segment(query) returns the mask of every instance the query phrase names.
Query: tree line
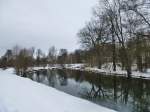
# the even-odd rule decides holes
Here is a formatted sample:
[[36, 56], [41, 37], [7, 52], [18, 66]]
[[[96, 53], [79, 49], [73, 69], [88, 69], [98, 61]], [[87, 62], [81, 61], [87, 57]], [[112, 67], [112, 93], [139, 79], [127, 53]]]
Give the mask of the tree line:
[[128, 77], [131, 77], [132, 69], [132, 65], [136, 65], [138, 70], [142, 72], [144, 72], [149, 66], [150, 68], [150, 30], [149, 32], [150, 24], [150, 2], [147, 0], [100, 0], [98, 5], [94, 8], [93, 12], [93, 16], [91, 20], [90, 21], [86, 23], [85, 27], [80, 30], [78, 34], [79, 38], [79, 41], [84, 48], [89, 51], [93, 50], [92, 51], [90, 55], [91, 57], [95, 59], [99, 68], [101, 68], [103, 63], [112, 62], [113, 64], [113, 70], [116, 71], [116, 64], [120, 64], [123, 70], [124, 68], [127, 72]]
[[23, 48], [20, 46], [17, 45], [12, 48], [13, 49], [8, 49], [2, 57], [1, 55], [0, 62], [0, 68], [4, 68], [11, 67], [15, 68], [17, 74], [19, 74], [23, 75], [29, 67], [46, 67], [48, 63], [48, 65], [60, 64], [62, 67], [65, 64], [77, 63], [81, 63], [83, 62], [82, 60], [84, 59], [83, 56], [81, 56], [83, 53], [83, 51], [79, 49], [80, 50], [75, 50], [75, 52], [70, 53], [66, 50], [68, 49], [61, 49], [58, 51], [55, 47], [55, 46], [50, 47], [46, 54], [40, 49], [35, 49], [34, 47], [30, 48]]

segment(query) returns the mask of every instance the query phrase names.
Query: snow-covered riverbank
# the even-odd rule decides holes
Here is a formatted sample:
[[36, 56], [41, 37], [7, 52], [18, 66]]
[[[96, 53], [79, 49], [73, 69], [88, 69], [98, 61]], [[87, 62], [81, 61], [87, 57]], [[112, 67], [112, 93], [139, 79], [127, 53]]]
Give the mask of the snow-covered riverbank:
[[0, 68], [0, 112], [115, 112], [115, 111], [102, 107], [85, 100], [78, 98], [72, 96], [65, 93], [59, 91], [53, 88], [34, 82], [29, 79], [20, 77], [12, 74], [13, 70], [12, 69], [2, 70]]
[[[127, 72], [126, 71], [121, 69], [122, 68], [117, 66], [117, 70], [115, 71], [113, 71], [112, 66], [112, 64], [104, 65], [103, 64], [102, 69], [98, 69], [97, 67], [90, 67], [86, 66], [83, 64], [65, 64], [63, 67], [57, 64], [53, 66], [39, 67], [34, 67], [28, 71], [43, 69], [61, 69], [63, 68], [72, 70], [85, 71], [90, 72], [103, 74], [108, 75], [124, 76], [128, 76], [126, 74]], [[132, 73], [132, 77], [136, 78], [149, 79], [150, 79], [150, 69], [148, 69], [147, 72], [143, 73], [142, 73], [138, 71], [133, 70]], [[134, 67], [133, 68], [134, 70]]]
[[[78, 70], [90, 72], [97, 73], [101, 73], [107, 75], [111, 75], [124, 76], [128, 76], [126, 75], [127, 73], [126, 71], [121, 69], [122, 68], [118, 66], [116, 67], [116, 71], [113, 71], [112, 63], [108, 63], [110, 64], [104, 64], [102, 67], [102, 69], [98, 69], [97, 67], [84, 67], [84, 65], [82, 64], [77, 64], [65, 65], [66, 69]], [[147, 72], [143, 73], [142, 73], [138, 71], [133, 70], [132, 73], [132, 77], [137, 78], [150, 79], [150, 71], [148, 68]], [[135, 68], [133, 67], [132, 67], [133, 69]]]

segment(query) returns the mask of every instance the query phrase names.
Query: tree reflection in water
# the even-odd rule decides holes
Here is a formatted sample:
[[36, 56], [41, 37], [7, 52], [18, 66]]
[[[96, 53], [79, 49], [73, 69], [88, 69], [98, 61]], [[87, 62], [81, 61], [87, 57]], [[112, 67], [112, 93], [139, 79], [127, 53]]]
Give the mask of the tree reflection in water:
[[26, 76], [35, 81], [46, 84], [60, 90], [75, 96], [86, 99], [101, 105], [111, 108], [115, 109], [121, 112], [150, 112], [150, 82], [149, 80], [139, 79], [128, 79], [124, 77], [120, 77], [104, 75], [97, 74], [85, 72], [66, 70], [46, 70], [44, 71], [39, 71], [33, 74], [28, 74], [30, 75]]
[[58, 79], [60, 83], [61, 86], [66, 86], [68, 84], [67, 81], [68, 78], [65, 71], [60, 70], [56, 72], [58, 73]]

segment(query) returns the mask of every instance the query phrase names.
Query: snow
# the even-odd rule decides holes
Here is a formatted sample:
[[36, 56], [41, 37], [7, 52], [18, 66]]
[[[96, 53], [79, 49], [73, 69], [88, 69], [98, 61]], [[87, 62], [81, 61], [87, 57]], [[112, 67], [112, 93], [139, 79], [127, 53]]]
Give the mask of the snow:
[[7, 70], [0, 70], [0, 112], [116, 112], [113, 110], [111, 110], [101, 106], [97, 105], [85, 100], [78, 98], [75, 97], [59, 91], [55, 89], [41, 84], [36, 82], [31, 81], [30, 79], [24, 78], [14, 75], [13, 74], [13, 69], [9, 69]]
[[[83, 67], [86, 65], [82, 64], [72, 64], [65, 67], [68, 69], [77, 70], [90, 72], [97, 73], [102, 73], [106, 75], [110, 75], [123, 76], [128, 76], [125, 74], [127, 74], [126, 70], [122, 70], [120, 66], [117, 65], [116, 67], [116, 71], [113, 71], [113, 64], [111, 63], [106, 63], [108, 64], [103, 64], [101, 69], [99, 69], [96, 67]], [[150, 69], [147, 69], [147, 72], [142, 73], [138, 71], [136, 71], [135, 66], [132, 66], [132, 71], [133, 69], [132, 73], [132, 77], [137, 78], [150, 79]]]
[[[106, 75], [110, 75], [123, 76], [128, 76], [125, 74], [127, 74], [126, 70], [122, 70], [120, 66], [119, 68], [118, 64], [116, 67], [116, 71], [113, 71], [113, 66], [112, 68], [113, 64], [111, 63], [106, 63], [108, 64], [103, 64], [102, 67], [102, 69], [98, 69], [97, 67], [89, 67], [85, 64], [66, 64], [63, 66], [67, 69], [75, 70], [84, 71], [96, 73], [101, 73]], [[138, 71], [136, 71], [136, 69], [135, 65], [133, 66], [132, 67], [132, 77], [137, 78], [150, 79], [150, 69], [147, 69], [147, 72], [142, 73]], [[48, 64], [45, 68], [43, 67], [34, 67], [30, 70], [32, 71], [32, 70], [47, 69], [62, 69], [62, 67], [58, 64], [54, 65], [52, 68], [52, 66], [48, 66]]]

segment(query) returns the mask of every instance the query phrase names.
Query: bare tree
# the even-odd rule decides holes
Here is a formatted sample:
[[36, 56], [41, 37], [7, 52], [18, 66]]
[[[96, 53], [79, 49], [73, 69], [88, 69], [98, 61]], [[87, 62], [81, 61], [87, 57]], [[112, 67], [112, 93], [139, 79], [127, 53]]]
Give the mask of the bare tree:
[[37, 49], [36, 54], [36, 63], [39, 67], [41, 63], [41, 58], [43, 57], [43, 53], [41, 49]]
[[48, 57], [48, 62], [52, 64], [55, 64], [56, 63], [57, 55], [57, 48], [56, 50], [55, 46], [53, 46], [49, 48]]
[[65, 65], [67, 63], [67, 59], [68, 53], [67, 49], [60, 49], [58, 59], [58, 63], [61, 64], [62, 64], [62, 67], [64, 63]]
[[29, 67], [33, 66], [32, 63], [32, 58], [31, 54], [30, 49], [27, 49], [23, 48], [25, 49], [20, 49], [20, 51], [18, 55], [17, 54], [14, 60], [15, 64], [14, 62], [14, 66], [16, 70], [17, 74], [24, 76], [26, 72], [26, 71], [28, 68]]
[[137, 15], [142, 18], [143, 22], [145, 22], [148, 26], [150, 29], [150, 20], [149, 19], [150, 15], [149, 10], [150, 12], [150, 1], [148, 0], [124, 0], [122, 6], [124, 8], [129, 11], [132, 11]]
[[108, 40], [108, 34], [106, 33], [108, 28], [108, 24], [107, 26], [106, 21], [105, 15], [102, 14], [102, 15], [99, 19], [93, 20], [87, 24], [84, 28], [80, 30], [78, 34], [79, 38], [79, 42], [87, 49], [92, 49], [90, 48], [94, 49], [98, 63], [98, 68], [101, 68], [103, 61], [103, 53], [104, 53], [103, 49], [105, 45], [105, 44]]
[[122, 1], [120, 0], [113, 0], [110, 4], [110, 1], [109, 0], [105, 0], [105, 9], [107, 10], [109, 19], [116, 37], [117, 37], [119, 44], [120, 42], [122, 53], [123, 56], [124, 54], [124, 59], [126, 63], [125, 64], [125, 69], [126, 67], [128, 77], [131, 77], [131, 62], [130, 58], [126, 44], [126, 43], [128, 39], [128, 37], [126, 33], [126, 29], [124, 28], [124, 24], [126, 24], [123, 18], [124, 17], [124, 13], [125, 13], [122, 9]]

